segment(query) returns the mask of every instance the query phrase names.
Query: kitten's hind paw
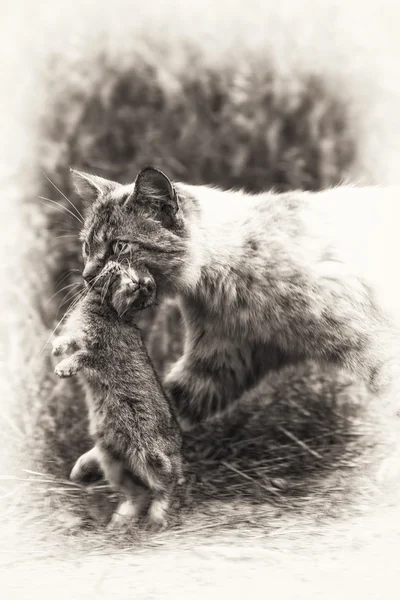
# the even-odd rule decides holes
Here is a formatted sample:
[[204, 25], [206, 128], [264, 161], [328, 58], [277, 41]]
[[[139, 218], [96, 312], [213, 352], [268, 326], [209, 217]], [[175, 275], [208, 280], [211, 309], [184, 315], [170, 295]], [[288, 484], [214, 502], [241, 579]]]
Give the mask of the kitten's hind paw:
[[60, 362], [55, 368], [54, 371], [60, 378], [67, 378], [72, 376], [76, 374], [79, 370], [81, 366], [78, 361], [74, 360], [74, 357], [68, 357]]
[[106, 528], [109, 531], [117, 531], [117, 530], [130, 528], [136, 525], [138, 518], [138, 508], [137, 504], [132, 500], [126, 500], [121, 503], [113, 514], [111, 519]]
[[90, 486], [102, 479], [104, 475], [100, 465], [97, 449], [96, 446], [78, 458], [71, 472], [69, 477], [71, 481], [79, 485]]
[[168, 524], [167, 519], [167, 510], [169, 506], [169, 499], [163, 495], [151, 501], [151, 503], [148, 512], [147, 524], [146, 528], [153, 532], [159, 532], [163, 531], [167, 528]]
[[146, 525], [146, 529], [151, 532], [154, 533], [160, 533], [164, 531], [168, 528], [168, 522], [166, 518], [162, 518], [158, 519], [150, 518], [147, 523]]

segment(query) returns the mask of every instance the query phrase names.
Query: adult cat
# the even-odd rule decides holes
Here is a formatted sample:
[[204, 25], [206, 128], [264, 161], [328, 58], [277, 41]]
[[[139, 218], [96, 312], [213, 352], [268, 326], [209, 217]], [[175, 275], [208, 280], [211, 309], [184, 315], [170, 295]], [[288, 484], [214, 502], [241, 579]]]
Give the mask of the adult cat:
[[88, 207], [82, 233], [85, 279], [89, 281], [98, 274], [110, 258], [127, 264], [136, 272], [138, 282], [143, 281], [143, 273], [151, 273], [161, 294], [178, 296], [186, 328], [184, 353], [166, 376], [165, 384], [182, 422], [193, 423], [225, 408], [268, 371], [290, 361], [310, 358], [339, 365], [359, 375], [373, 392], [382, 392], [393, 379], [394, 354], [391, 325], [360, 267], [363, 250], [360, 234], [365, 213], [372, 219], [374, 212], [385, 199], [396, 203], [391, 190], [343, 187], [318, 193], [294, 192], [282, 194], [267, 193], [256, 195], [172, 182], [159, 170], [149, 167], [140, 172], [134, 184], [123, 185], [90, 174], [73, 171], [75, 182]]

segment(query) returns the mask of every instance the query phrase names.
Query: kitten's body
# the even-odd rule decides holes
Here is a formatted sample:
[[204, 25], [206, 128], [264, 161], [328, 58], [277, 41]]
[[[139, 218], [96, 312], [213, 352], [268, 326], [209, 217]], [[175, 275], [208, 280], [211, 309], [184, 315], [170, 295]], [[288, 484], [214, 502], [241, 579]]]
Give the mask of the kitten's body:
[[[95, 447], [79, 459], [70, 475], [72, 480], [84, 482], [86, 473], [89, 481], [96, 478], [96, 466], [99, 462], [108, 482], [126, 496], [113, 518], [113, 525], [125, 519], [136, 519], [145, 506], [150, 491], [151, 501], [149, 512], [150, 524], [157, 526], [163, 525], [173, 489], [182, 477], [181, 449], [181, 435], [174, 415], [152, 367], [139, 331], [133, 321], [133, 316], [128, 310], [120, 317], [112, 305], [120, 292], [120, 280], [110, 284], [104, 276], [92, 288], [76, 306], [65, 323], [62, 337], [55, 341], [54, 353], [59, 354], [69, 349], [75, 350], [73, 354], [59, 363], [55, 372], [62, 377], [68, 377], [83, 369], [79, 375], [85, 388], [89, 412], [90, 432], [95, 442]], [[117, 274], [110, 277], [121, 277]], [[109, 267], [107, 273], [112, 274]]]
[[[124, 258], [133, 268], [143, 265], [153, 274], [159, 289], [167, 295], [177, 294], [184, 318], [186, 331], [183, 355], [167, 375], [165, 383], [182, 420], [199, 421], [230, 404], [270, 369], [304, 358], [336, 364], [357, 373], [373, 392], [382, 392], [393, 378], [388, 365], [392, 364], [391, 327], [382, 307], [375, 299], [370, 281], [353, 258], [362, 256], [363, 250], [358, 243], [363, 227], [363, 199], [376, 209], [390, 197], [391, 206], [396, 210], [396, 193], [377, 189], [371, 202], [371, 191], [346, 187], [314, 194], [299, 192], [253, 195], [204, 187], [170, 183], [168, 179], [157, 171], [146, 169], [140, 173], [133, 187], [96, 179], [97, 195], [84, 229], [83, 239], [94, 238], [100, 227], [104, 239], [100, 251], [93, 246], [87, 264], [95, 264], [100, 271], [107, 260], [107, 245], [112, 238], [124, 238], [131, 248]], [[98, 217], [103, 213], [112, 216], [110, 227]], [[357, 211], [347, 208], [353, 195], [357, 198]]]

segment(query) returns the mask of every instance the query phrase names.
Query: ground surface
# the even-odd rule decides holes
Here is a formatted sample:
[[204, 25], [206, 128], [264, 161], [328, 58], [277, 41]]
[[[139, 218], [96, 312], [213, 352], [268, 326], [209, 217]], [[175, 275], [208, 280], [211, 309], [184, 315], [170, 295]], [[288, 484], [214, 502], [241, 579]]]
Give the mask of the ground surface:
[[[1, 298], [1, 472], [3, 513], [0, 566], [6, 599], [55, 591], [59, 597], [178, 597], [228, 594], [234, 598], [249, 590], [283, 597], [398, 597], [398, 555], [400, 539], [398, 422], [373, 400], [360, 407], [355, 394], [336, 395], [322, 407], [318, 397], [302, 402], [285, 398], [285, 412], [261, 392], [256, 398], [270, 408], [243, 439], [237, 427], [230, 431], [230, 445], [224, 444], [225, 427], [197, 432], [198, 447], [191, 449], [194, 492], [185, 501], [184, 523], [177, 523], [172, 531], [149, 539], [134, 533], [116, 540], [105, 538], [97, 523], [106, 517], [111, 501], [103, 489], [88, 497], [64, 481], [72, 461], [86, 441], [83, 406], [72, 387], [56, 388], [44, 347], [59, 304], [52, 297], [59, 256], [66, 256], [66, 245], [56, 254], [41, 206], [35, 205], [38, 186], [45, 186], [36, 163], [63, 182], [58, 166], [70, 161], [69, 148], [75, 148], [75, 161], [93, 151], [91, 132], [74, 140], [61, 125], [63, 147], [57, 130], [46, 134], [48, 149], [42, 145], [38, 162], [34, 127], [38, 115], [46, 115], [44, 76], [49, 53], [57, 51], [78, 64], [98, 46], [101, 31], [108, 56], [126, 55], [131, 47], [142, 46], [144, 24], [167, 45], [186, 37], [202, 44], [208, 65], [233, 64], [241, 48], [274, 61], [274, 97], [308, 98], [295, 75], [300, 69], [320, 76], [349, 103], [344, 139], [358, 141], [355, 155], [343, 153], [335, 127], [319, 128], [313, 142], [313, 123], [325, 123], [331, 113], [322, 94], [320, 119], [311, 105], [303, 149], [309, 151], [306, 167], [287, 154], [279, 183], [289, 185], [295, 165], [297, 181], [305, 174], [316, 187], [348, 174], [378, 183], [398, 182], [399, 136], [398, 17], [393, 3], [319, 2], [309, 0], [298, 3], [281, 2], [277, 8], [260, 10], [258, 3], [236, 4], [225, 1], [213, 11], [203, 4], [186, 3], [184, 10], [167, 1], [162, 8], [142, 6], [133, 12], [125, 3], [79, 3], [79, 11], [61, 3], [15, 3], [4, 12], [1, 46], [4, 65], [1, 123], [4, 141], [0, 165], [3, 287]], [[258, 155], [234, 157], [237, 177], [246, 172], [246, 160], [256, 161]], [[177, 351], [180, 339], [163, 335], [165, 356]], [[174, 99], [173, 80], [159, 70], [157, 76]], [[153, 141], [145, 138], [146, 128], [141, 130], [142, 150], [151, 153]], [[198, 162], [192, 177], [204, 177], [206, 166]], [[329, 390], [338, 383], [335, 375], [323, 378]], [[222, 179], [226, 165], [219, 163], [213, 177]], [[97, 167], [108, 172], [114, 159], [105, 153], [108, 162]], [[319, 150], [318, 168], [312, 171], [314, 147]], [[287, 123], [296, 107], [288, 106], [283, 122]], [[293, 91], [275, 89], [292, 80]], [[295, 129], [294, 138], [301, 151], [301, 132]], [[81, 89], [80, 76], [75, 84], [69, 72], [70, 86]], [[176, 52], [174, 69], [179, 73], [180, 52]], [[114, 150], [119, 144], [118, 135], [110, 141]], [[144, 47], [147, 64], [155, 61]], [[325, 170], [335, 156], [334, 171]], [[83, 105], [65, 97], [71, 107]], [[203, 83], [195, 94], [206, 93]], [[241, 137], [231, 148], [244, 144]], [[232, 124], [230, 111], [224, 122]], [[89, 78], [87, 90], [96, 85]], [[172, 163], [174, 172], [183, 167]]]

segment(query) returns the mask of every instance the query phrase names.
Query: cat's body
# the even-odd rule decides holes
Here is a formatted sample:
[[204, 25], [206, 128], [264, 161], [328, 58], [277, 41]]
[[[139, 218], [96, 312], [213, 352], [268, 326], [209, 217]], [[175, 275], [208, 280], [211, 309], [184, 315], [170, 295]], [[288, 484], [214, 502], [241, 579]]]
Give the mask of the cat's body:
[[71, 479], [86, 484], [97, 478], [96, 465], [100, 466], [111, 486], [122, 493], [124, 498], [113, 518], [113, 524], [139, 517], [150, 497], [149, 520], [152, 526], [163, 526], [173, 490], [182, 478], [181, 447], [181, 435], [177, 422], [148, 357], [140, 332], [134, 324], [134, 315], [126, 307], [123, 312], [115, 310], [114, 306], [121, 293], [121, 278], [118, 265], [112, 267], [110, 262], [105, 274], [78, 303], [69, 316], [64, 326], [62, 336], [55, 340], [53, 353], [57, 355], [69, 350], [74, 352], [58, 364], [55, 370], [60, 377], [68, 377], [83, 369], [79, 374], [85, 389], [89, 413], [90, 431], [96, 446], [79, 459], [71, 473]]
[[[82, 238], [89, 240], [90, 254], [87, 258], [85, 270], [100, 271], [108, 259], [107, 248], [113, 239], [124, 239], [128, 245], [124, 258], [133, 269], [145, 266], [154, 277], [159, 290], [168, 295], [178, 294], [186, 331], [183, 355], [167, 374], [165, 384], [182, 421], [196, 422], [229, 405], [269, 370], [303, 358], [332, 363], [358, 374], [373, 392], [381, 392], [392, 379], [387, 366], [393, 358], [387, 342], [390, 323], [381, 307], [376, 301], [370, 283], [351, 258], [352, 242], [356, 249], [357, 229], [350, 240], [346, 237], [355, 225], [347, 223], [346, 199], [354, 188], [345, 188], [314, 194], [299, 192], [253, 195], [179, 183], [172, 185], [164, 175], [152, 169], [145, 169], [139, 175], [134, 185], [125, 186], [96, 178], [88, 183], [96, 189], [96, 198], [86, 222]], [[97, 249], [90, 242], [96, 236], [104, 239]], [[110, 225], [99, 217], [103, 212], [111, 220]], [[362, 225], [362, 207], [359, 203], [359, 220]]]

